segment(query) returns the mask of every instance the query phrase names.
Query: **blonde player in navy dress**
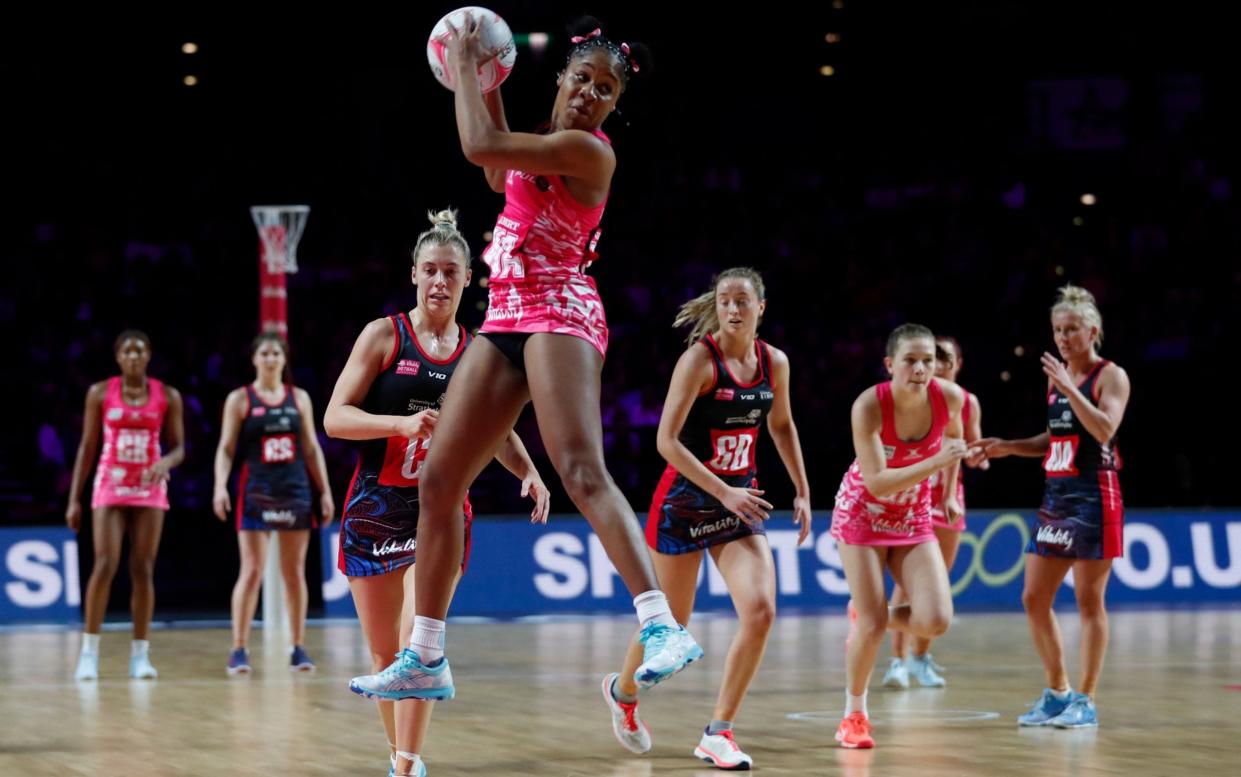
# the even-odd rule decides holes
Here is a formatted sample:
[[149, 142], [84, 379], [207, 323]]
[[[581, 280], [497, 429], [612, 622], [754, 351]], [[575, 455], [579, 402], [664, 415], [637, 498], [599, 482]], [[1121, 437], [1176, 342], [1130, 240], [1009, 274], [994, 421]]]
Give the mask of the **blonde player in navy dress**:
[[[725, 581], [738, 615], [739, 627], [726, 659], [722, 684], [711, 718], [693, 754], [722, 770], [752, 769], [753, 759], [740, 748], [733, 737], [733, 722], [763, 656], [775, 612], [776, 575], [764, 523], [772, 507], [758, 487], [755, 453], [764, 422], [795, 486], [793, 521], [799, 526], [799, 544], [809, 535], [811, 521], [810, 490], [789, 398], [789, 358], [756, 336], [766, 302], [761, 275], [749, 268], [733, 268], [718, 274], [708, 292], [683, 305], [674, 325], [691, 325], [690, 346], [676, 364], [659, 424], [657, 444], [668, 465], [652, 500], [646, 531], [660, 585], [679, 624], [689, 623], [704, 551], [709, 552]], [[642, 645], [631, 641], [622, 672], [605, 675], [601, 691], [612, 714], [614, 736], [629, 751], [642, 754], [652, 747], [649, 730], [639, 717], [635, 671], [643, 660]]]
[[[907, 649], [911, 638], [902, 631], [893, 631], [891, 642], [894, 655], [883, 679], [883, 685], [890, 688], [909, 689], [911, 675], [922, 687], [944, 687], [946, 682], [929, 651], [933, 640], [925, 637], [912, 638], [913, 646], [912, 656]], [[931, 479], [932, 497], [932, 525], [947, 569], [952, 570], [966, 523], [965, 506], [965, 493], [958, 462], [956, 477], [956, 499], [962, 511], [958, 519], [952, 520], [944, 511], [944, 485], [947, 478], [944, 471], [935, 473]], [[954, 337], [937, 335], [935, 349], [936, 358], [935, 377], [956, 384], [963, 362], [960, 345]], [[961, 421], [967, 446], [981, 437], [981, 408], [978, 397], [965, 390], [965, 401], [961, 408]], [[894, 587], [891, 599], [893, 603], [904, 603], [908, 598], [898, 582]], [[981, 470], [989, 466], [985, 460], [978, 465]]]
[[[1045, 352], [1040, 362], [1048, 380], [1047, 429], [1037, 436], [1020, 440], [982, 439], [978, 444], [984, 457], [992, 459], [1010, 455], [1042, 458], [1046, 478], [1044, 497], [1027, 551], [1023, 600], [1031, 635], [1044, 665], [1048, 686], [1029, 711], [1018, 718], [1020, 725], [1071, 728], [1098, 726], [1094, 696], [1108, 641], [1105, 593], [1113, 559], [1123, 554], [1123, 505], [1118, 477], [1121, 464], [1115, 441], [1131, 393], [1127, 372], [1098, 354], [1103, 334], [1102, 318], [1091, 294], [1081, 287], [1065, 286], [1051, 312], [1052, 333], [1060, 358]], [[1054, 596], [1071, 568], [1081, 624], [1082, 681], [1077, 692], [1070, 687], [1059, 628], [1053, 610]]]
[[[420, 235], [413, 251], [412, 281], [417, 287], [417, 305], [412, 311], [372, 321], [361, 333], [337, 382], [325, 416], [325, 428], [330, 436], [359, 441], [359, 458], [342, 513], [339, 567], [349, 580], [354, 601], [371, 653], [373, 671], [383, 669], [409, 643], [414, 605], [415, 559], [418, 543], [419, 483], [447, 386], [471, 338], [455, 319], [462, 295], [471, 278], [469, 246], [456, 227], [455, 210], [430, 215], [433, 227]], [[426, 775], [420, 754], [430, 720], [431, 701], [411, 700], [394, 705], [395, 698], [371, 692], [350, 685], [354, 691], [376, 698], [391, 750], [392, 775]], [[535, 499], [532, 522], [546, 522], [549, 494], [517, 434], [511, 431], [493, 455], [522, 481], [522, 493]], [[454, 588], [468, 561], [471, 514], [467, 497], [465, 501], [464, 553], [453, 581]]]
[[319, 493], [318, 511], [325, 525], [331, 522], [335, 510], [323, 454], [315, 432], [313, 407], [306, 391], [287, 382], [288, 345], [278, 333], [261, 333], [251, 343], [251, 359], [256, 371], [255, 381], [232, 391], [225, 400], [220, 441], [215, 455], [213, 509], [220, 521], [227, 521], [231, 509], [228, 482], [239, 443], [242, 462], [235, 515], [241, 566], [231, 599], [233, 645], [226, 667], [229, 674], [245, 674], [251, 671], [247, 647], [272, 531], [277, 537], [291, 637], [290, 670], [313, 671], [315, 667], [304, 647], [308, 594], [304, 569], [312, 528], [316, 527], [311, 480]]

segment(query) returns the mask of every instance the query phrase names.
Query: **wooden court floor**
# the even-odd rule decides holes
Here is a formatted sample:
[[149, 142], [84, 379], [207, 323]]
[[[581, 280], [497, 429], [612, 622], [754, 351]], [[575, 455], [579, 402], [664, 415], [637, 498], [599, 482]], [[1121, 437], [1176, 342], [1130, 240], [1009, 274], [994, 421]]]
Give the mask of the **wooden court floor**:
[[[831, 739], [843, 706], [843, 643], [847, 626], [843, 616], [780, 617], [763, 666], [737, 723], [737, 738], [763, 774], [863, 777], [977, 775], [1241, 775], [1241, 610], [1112, 613], [1112, 642], [1098, 697], [1101, 729], [1074, 731], [1018, 729], [1014, 719], [1041, 690], [1042, 678], [1021, 615], [962, 615], [934, 652], [948, 671], [948, 688], [889, 691], [873, 685], [869, 702], [879, 747], [873, 751], [842, 751]], [[100, 682], [77, 684], [71, 678], [79, 637], [66, 632], [12, 631], [0, 633], [0, 767], [2, 777], [85, 775], [352, 775], [382, 777], [387, 771], [386, 746], [372, 703], [347, 692], [346, 681], [366, 668], [365, 649], [357, 626], [332, 624], [309, 629], [308, 648], [319, 663], [317, 674], [290, 676], [283, 647], [265, 644], [261, 631], [251, 652], [256, 672], [248, 678], [229, 678], [223, 667], [230, 641], [223, 628], [154, 631], [151, 658], [161, 673], [158, 681], [130, 681], [126, 677], [128, 634], [105, 632]], [[634, 757], [615, 744], [599, 689], [600, 676], [618, 666], [632, 619], [451, 624], [448, 636], [459, 698], [438, 705], [425, 755], [430, 775], [583, 775], [611, 777], [718, 774], [690, 754], [710, 714], [734, 622], [726, 616], [703, 616], [693, 625], [708, 657], [644, 697], [642, 711], [654, 734], [653, 752]], [[1060, 619], [1076, 667], [1076, 622], [1069, 612]]]

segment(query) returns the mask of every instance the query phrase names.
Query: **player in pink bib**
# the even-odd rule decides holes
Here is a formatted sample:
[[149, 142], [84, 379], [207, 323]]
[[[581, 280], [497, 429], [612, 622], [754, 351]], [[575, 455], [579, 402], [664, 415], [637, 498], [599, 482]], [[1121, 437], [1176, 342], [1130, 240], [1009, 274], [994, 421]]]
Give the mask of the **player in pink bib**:
[[[965, 395], [959, 387], [935, 377], [935, 340], [930, 330], [914, 323], [899, 326], [888, 339], [885, 364], [893, 380], [864, 391], [853, 404], [851, 416], [856, 459], [845, 475], [837, 495], [831, 530], [839, 549], [851, 593], [849, 613], [852, 622], [846, 654], [847, 694], [845, 716], [836, 733], [836, 740], [849, 749], [874, 747], [866, 706], [866, 689], [887, 627], [924, 637], [936, 637], [946, 632], [953, 612], [947, 573], [932, 526], [930, 475], [946, 469], [944, 510], [951, 519], [959, 520], [960, 508], [955, 499], [957, 464], [966, 454], [960, 418]], [[910, 604], [889, 608], [884, 584], [885, 569], [909, 592]]]
[[[903, 631], [894, 631], [892, 635], [893, 657], [882, 681], [886, 687], [909, 689], [911, 677], [924, 687], [943, 687], [946, 682], [929, 652], [932, 639], [914, 638], [912, 655], [907, 655], [907, 646], [910, 640]], [[949, 520], [944, 508], [945, 496], [945, 470], [931, 475], [931, 511], [933, 528], [947, 569], [951, 570], [958, 551], [962, 533], [965, 527], [965, 494], [961, 476], [957, 476], [956, 501], [962, 512], [957, 520]], [[936, 377], [955, 384], [963, 362], [960, 345], [953, 337], [938, 336], [936, 343]], [[970, 445], [981, 437], [981, 407], [977, 397], [967, 391], [960, 411], [965, 442]], [[892, 604], [905, 603], [908, 597], [898, 583], [893, 590], [891, 600]], [[990, 465], [984, 460], [977, 466], [985, 470]]]
[[479, 63], [495, 54], [482, 46], [482, 22], [468, 13], [463, 29], [450, 28], [444, 42], [448, 66], [456, 72], [455, 113], [461, 149], [469, 162], [483, 168], [489, 185], [507, 197], [485, 257], [490, 269], [490, 309], [479, 337], [466, 349], [449, 385], [419, 485], [419, 535], [414, 628], [410, 653], [417, 659], [353, 681], [364, 692], [391, 698], [451, 698], [455, 690], [444, 652], [445, 622], [463, 549], [463, 503], [467, 488], [505, 440], [526, 403], [532, 401], [545, 448], [571, 500], [588, 520], [634, 600], [646, 653], [634, 679], [642, 688], [656, 684], [702, 656], [701, 648], [674, 618], [660, 586], [639, 523], [627, 499], [609, 475], [604, 459], [600, 402], [602, 365], [607, 342], [606, 324], [594, 283], [583, 274], [592, 261], [601, 219], [618, 160], [600, 129], [637, 72], [646, 71], [639, 47], [607, 38], [594, 20], [583, 20], [557, 80], [557, 94], [543, 133], [509, 132], [498, 90], [483, 96], [475, 75]]
[[[125, 534], [130, 538], [130, 570], [132, 589], [133, 644], [131, 648], [130, 677], [153, 678], [158, 674], [149, 661], [147, 635], [154, 608], [153, 568], [168, 504], [167, 485], [170, 470], [184, 459], [184, 434], [180, 393], [146, 374], [151, 354], [149, 336], [136, 330], [126, 330], [115, 340], [114, 352], [122, 374], [92, 385], [86, 397], [82, 436], [73, 471], [65, 522], [76, 532], [81, 524], [81, 495], [102, 434], [103, 448], [98, 461], [91, 505], [94, 552], [94, 562], [84, 601], [84, 632], [76, 680], [97, 680], [100, 631]], [[171, 443], [169, 452], [161, 456], [160, 433]]]

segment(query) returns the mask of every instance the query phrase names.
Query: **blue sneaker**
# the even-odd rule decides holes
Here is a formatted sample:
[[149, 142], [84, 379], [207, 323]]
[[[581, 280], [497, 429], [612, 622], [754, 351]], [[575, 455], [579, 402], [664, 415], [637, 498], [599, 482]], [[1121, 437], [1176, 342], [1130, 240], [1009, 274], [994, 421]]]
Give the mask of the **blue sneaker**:
[[679, 625], [675, 627], [652, 623], [642, 629], [638, 639], [644, 645], [644, 660], [635, 672], [634, 679], [639, 688], [646, 689], [652, 687], [678, 672], [689, 664], [703, 657], [703, 651], [686, 629]]
[[299, 672], [312, 672], [317, 668], [305, 650], [300, 644], [293, 647], [290, 658], [290, 671]]
[[1095, 705], [1088, 695], [1080, 693], [1074, 693], [1066, 708], [1060, 714], [1049, 721], [1049, 725], [1063, 729], [1093, 727], [1098, 727], [1097, 713]]
[[350, 691], [370, 698], [379, 698], [387, 700], [398, 700], [412, 698], [432, 700], [451, 700], [455, 694], [451, 672], [446, 657], [441, 659], [434, 667], [422, 664], [416, 652], [405, 647], [398, 655], [394, 662], [377, 674], [355, 677], [349, 683]]
[[230, 653], [227, 664], [227, 671], [228, 675], [248, 674], [252, 671], [248, 661], [248, 650], [244, 647], [234, 648]]
[[932, 656], [928, 653], [921, 656], [911, 655], [906, 659], [905, 663], [909, 673], [923, 687], [932, 687], [937, 688], [946, 686], [946, 681], [937, 671], [938, 666], [934, 662]]
[[1052, 720], [1063, 712], [1069, 705], [1075, 694], [1071, 691], [1065, 699], [1058, 699], [1053, 693], [1052, 689], [1046, 688], [1039, 699], [1029, 705], [1030, 711], [1018, 717], [1018, 723], [1022, 726], [1045, 726], [1050, 724]]

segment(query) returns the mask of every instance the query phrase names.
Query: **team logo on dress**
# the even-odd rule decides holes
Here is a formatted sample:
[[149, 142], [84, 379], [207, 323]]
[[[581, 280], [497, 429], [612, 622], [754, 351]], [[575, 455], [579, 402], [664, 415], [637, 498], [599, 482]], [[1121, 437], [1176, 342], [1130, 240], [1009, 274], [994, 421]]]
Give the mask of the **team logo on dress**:
[[717, 533], [724, 530], [734, 529], [740, 525], [740, 519], [735, 516], [728, 516], [709, 523], [690, 527], [690, 534], [692, 539], [698, 539], [707, 535]]
[[267, 408], [263, 406], [252, 407], [250, 414], [253, 417], [261, 417], [267, 414]]
[[400, 359], [396, 366], [396, 374], [414, 376], [418, 374], [421, 366], [420, 361], [408, 359]]
[[733, 389], [729, 388], [721, 388], [716, 390], [714, 397], [716, 400], [723, 401], [729, 401], [733, 400], [735, 393]]
[[1056, 528], [1050, 525], [1045, 525], [1040, 527], [1036, 535], [1036, 542], [1040, 544], [1055, 545], [1062, 546], [1066, 552], [1071, 549], [1073, 542], [1072, 533], [1066, 528]]
[[389, 555], [406, 553], [415, 551], [417, 543], [415, 538], [408, 539], [403, 542], [399, 542], [391, 538], [387, 538], [380, 546], [371, 548], [371, 555], [382, 558], [384, 556]]
[[263, 510], [261, 514], [261, 518], [264, 523], [275, 523], [289, 525], [295, 524], [297, 519], [292, 510]]
[[886, 516], [880, 517], [872, 518], [870, 522], [872, 531], [877, 533], [896, 534], [908, 536], [912, 536], [915, 530], [915, 526], [913, 520], [903, 520]]
[[124, 415], [124, 410], [121, 408], [111, 408], [107, 411], [106, 420], [111, 421], [117, 421], [122, 419]]

